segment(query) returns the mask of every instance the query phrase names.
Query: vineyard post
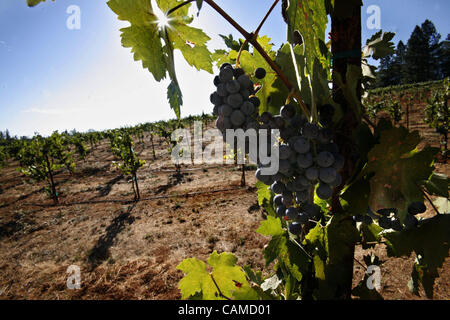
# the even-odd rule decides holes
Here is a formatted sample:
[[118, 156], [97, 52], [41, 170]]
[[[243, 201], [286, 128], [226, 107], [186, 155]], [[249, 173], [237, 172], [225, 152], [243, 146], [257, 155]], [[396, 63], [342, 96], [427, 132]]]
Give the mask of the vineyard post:
[[[354, 112], [339, 86], [338, 76], [340, 76], [345, 84], [348, 66], [352, 65], [361, 69], [361, 5], [360, 1], [336, 0], [332, 16], [331, 46], [333, 57], [341, 56], [339, 59], [333, 59], [332, 71], [333, 79], [333, 100], [342, 107], [343, 114], [343, 118], [335, 129], [335, 137], [341, 153], [345, 159], [345, 165], [342, 171], [342, 184], [334, 189], [332, 200], [332, 211], [334, 215], [343, 214], [343, 209], [339, 199], [339, 195], [348, 180], [351, 176], [355, 167], [355, 153], [353, 139], [353, 134], [360, 121]], [[344, 264], [342, 277], [340, 284], [336, 293], [338, 298], [350, 299], [352, 287], [354, 254], [355, 244], [353, 243], [341, 244], [348, 246], [348, 253], [345, 257], [341, 257]], [[357, 98], [361, 101], [361, 93], [360, 86], [358, 86]], [[352, 219], [348, 215], [347, 220]]]

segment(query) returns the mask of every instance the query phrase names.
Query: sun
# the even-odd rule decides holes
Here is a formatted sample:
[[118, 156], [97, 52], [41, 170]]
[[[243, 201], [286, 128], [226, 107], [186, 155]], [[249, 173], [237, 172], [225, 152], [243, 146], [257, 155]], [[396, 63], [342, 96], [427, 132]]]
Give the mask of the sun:
[[157, 5], [156, 5], [154, 6], [153, 7], [153, 12], [156, 17], [157, 18], [155, 22], [156, 22], [159, 29], [171, 28], [170, 27], [170, 23], [172, 19], [173, 18], [168, 17], [165, 13], [161, 11]]

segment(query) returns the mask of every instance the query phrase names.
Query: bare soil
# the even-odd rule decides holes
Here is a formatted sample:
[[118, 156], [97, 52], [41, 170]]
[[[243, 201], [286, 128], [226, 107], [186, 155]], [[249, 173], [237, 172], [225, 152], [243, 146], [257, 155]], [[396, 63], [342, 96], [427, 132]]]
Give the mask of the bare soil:
[[[153, 160], [150, 139], [146, 137], [144, 144], [136, 143], [136, 150], [147, 163], [138, 173], [142, 200], [134, 204], [131, 183], [110, 164], [113, 159], [107, 141], [103, 141], [84, 161], [78, 161], [76, 174], [71, 175], [63, 171], [56, 174], [57, 188], [60, 194], [60, 205], [54, 206], [43, 190], [44, 184], [29, 184], [28, 179], [17, 171], [17, 163], [11, 163], [2, 170], [0, 177], [0, 299], [180, 299], [178, 283], [184, 274], [175, 268], [183, 259], [193, 257], [204, 260], [215, 250], [219, 252], [230, 251], [238, 257], [238, 263], [262, 270], [264, 266], [262, 251], [269, 239], [257, 233], [256, 229], [265, 216], [263, 210], [258, 207], [253, 168], [246, 171], [247, 187], [240, 187], [241, 170], [233, 165], [183, 166], [181, 174], [176, 172], [165, 144], [155, 139], [157, 160]], [[426, 299], [423, 293], [418, 297], [410, 293], [407, 284], [415, 257], [387, 259], [384, 249], [381, 245], [372, 250], [386, 262], [382, 266], [382, 287], [380, 292], [384, 299]], [[450, 299], [450, 260], [447, 259], [435, 284], [435, 299]], [[81, 290], [67, 289], [67, 269], [71, 264], [81, 267]], [[357, 247], [354, 271], [354, 286], [363, 278], [365, 265], [362, 258], [368, 251]], [[439, 165], [439, 170], [448, 173], [448, 166]], [[426, 214], [433, 214], [431, 208]]]

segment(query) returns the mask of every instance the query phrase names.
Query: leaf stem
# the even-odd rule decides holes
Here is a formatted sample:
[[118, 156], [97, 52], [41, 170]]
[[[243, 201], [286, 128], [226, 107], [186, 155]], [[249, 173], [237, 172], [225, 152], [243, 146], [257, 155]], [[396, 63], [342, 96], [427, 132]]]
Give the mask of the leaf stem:
[[440, 212], [439, 211], [430, 198], [427, 194], [423, 189], [421, 186], [418, 186], [421, 191], [425, 197], [429, 202], [437, 214], [440, 215]]
[[212, 274], [210, 274], [212, 280], [218, 291], [220, 297], [221, 297], [227, 300], [232, 300], [232, 299], [224, 295], [221, 291], [214, 278]]
[[168, 16], [172, 13], [179, 9], [180, 8], [192, 2], [197, 1], [195, 0], [188, 0], [184, 2], [169, 10], [166, 14], [166, 16]]

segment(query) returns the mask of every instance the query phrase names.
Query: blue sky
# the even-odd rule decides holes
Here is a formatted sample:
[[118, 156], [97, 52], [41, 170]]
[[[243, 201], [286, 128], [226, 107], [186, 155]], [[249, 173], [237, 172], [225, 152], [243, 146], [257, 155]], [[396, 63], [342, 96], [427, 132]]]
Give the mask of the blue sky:
[[[173, 113], [166, 100], [167, 82], [156, 83], [149, 73], [144, 70], [138, 62], [134, 62], [128, 49], [121, 47], [119, 30], [127, 22], [119, 22], [104, 0], [60, 0], [45, 3], [33, 8], [27, 8], [25, 0], [0, 0], [0, 130], [8, 129], [14, 135], [31, 135], [35, 132], [48, 134], [55, 130], [76, 129], [80, 131], [111, 128], [151, 121], [173, 118]], [[365, 10], [371, 5], [378, 5], [381, 9], [381, 29], [396, 32], [395, 42], [402, 40], [406, 42], [416, 24], [420, 24], [426, 19], [432, 20], [444, 39], [450, 31], [450, 0], [366, 0], [363, 9], [363, 41], [379, 30], [369, 30], [365, 24], [369, 16]], [[209, 93], [214, 90], [212, 83], [213, 75], [191, 69], [177, 53], [176, 66], [184, 96], [182, 116], [212, 111], [209, 101]], [[249, 31], [255, 28], [271, 4], [273, 0], [216, 0], [219, 4]], [[210, 48], [224, 47], [218, 33], [239, 35], [205, 4], [200, 16], [193, 25], [204, 29], [212, 39], [209, 44]], [[272, 38], [277, 49], [284, 40], [286, 31], [278, 6], [260, 32]], [[81, 29], [71, 31], [65, 26], [69, 15], [66, 11], [71, 4], [81, 8]]]

